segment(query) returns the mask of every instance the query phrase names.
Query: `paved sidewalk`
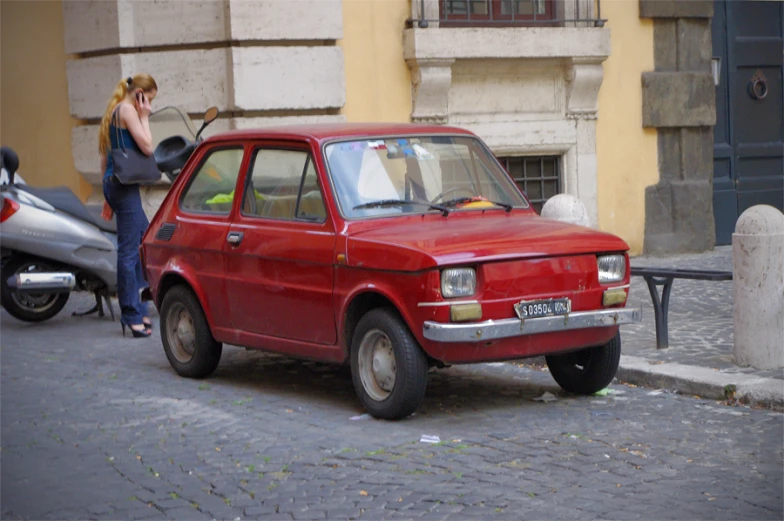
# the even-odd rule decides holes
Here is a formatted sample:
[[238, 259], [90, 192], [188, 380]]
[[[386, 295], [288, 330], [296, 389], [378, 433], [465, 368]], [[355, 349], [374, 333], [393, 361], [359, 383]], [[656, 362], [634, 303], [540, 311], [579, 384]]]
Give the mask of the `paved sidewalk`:
[[[622, 332], [623, 350], [619, 379], [632, 383], [658, 386], [684, 393], [699, 394], [708, 398], [723, 398], [726, 390], [735, 393], [735, 397], [752, 403], [780, 408], [784, 407], [784, 370], [759, 370], [749, 367], [740, 367], [735, 364], [733, 352], [733, 281], [675, 280], [671, 291], [669, 313], [669, 348], [656, 349], [655, 323], [652, 300], [643, 277], [632, 277], [628, 306], [643, 306], [643, 322], [624, 327]], [[709, 252], [658, 257], [639, 256], [631, 259], [632, 266], [670, 267], [699, 269], [732, 270], [732, 246], [720, 246]]]

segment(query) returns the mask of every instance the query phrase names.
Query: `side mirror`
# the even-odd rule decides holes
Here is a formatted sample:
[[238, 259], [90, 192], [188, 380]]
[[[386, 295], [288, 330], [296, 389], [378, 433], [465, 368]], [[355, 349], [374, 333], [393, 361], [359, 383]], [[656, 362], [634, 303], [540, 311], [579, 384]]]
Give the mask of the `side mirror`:
[[10, 147], [4, 146], [0, 148], [0, 168], [4, 168], [7, 172], [9, 177], [8, 184], [13, 186], [14, 182], [14, 177], [19, 165], [19, 159], [17, 154]]
[[205, 123], [210, 123], [216, 119], [219, 113], [219, 111], [217, 107], [211, 107], [206, 111], [204, 119]]
[[210, 107], [206, 112], [201, 128], [197, 131], [196, 140], [198, 140], [202, 132], [206, 127], [208, 125], [213, 122], [218, 117], [219, 111], [217, 107]]

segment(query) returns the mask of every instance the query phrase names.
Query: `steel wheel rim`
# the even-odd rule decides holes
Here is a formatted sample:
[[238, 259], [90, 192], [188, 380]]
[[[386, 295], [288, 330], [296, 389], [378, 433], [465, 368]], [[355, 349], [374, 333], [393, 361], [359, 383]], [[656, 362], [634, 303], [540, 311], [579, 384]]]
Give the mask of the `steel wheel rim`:
[[175, 303], [168, 310], [166, 320], [166, 332], [168, 343], [175, 358], [181, 363], [187, 363], [191, 361], [196, 351], [196, 334], [191, 314], [185, 306], [180, 303]]
[[368, 395], [375, 401], [384, 401], [394, 389], [396, 378], [396, 363], [394, 351], [391, 341], [387, 335], [378, 329], [373, 329], [365, 334], [359, 346], [358, 355], [359, 374], [363, 388]]
[[[36, 313], [41, 313], [45, 312], [55, 305], [58, 297], [57, 293], [31, 293], [27, 292], [21, 293], [13, 291], [10, 295], [13, 301], [21, 308], [29, 312]], [[16, 272], [16, 274], [25, 273], [45, 272], [49, 271], [48, 266], [32, 262], [28, 262], [21, 266]]]

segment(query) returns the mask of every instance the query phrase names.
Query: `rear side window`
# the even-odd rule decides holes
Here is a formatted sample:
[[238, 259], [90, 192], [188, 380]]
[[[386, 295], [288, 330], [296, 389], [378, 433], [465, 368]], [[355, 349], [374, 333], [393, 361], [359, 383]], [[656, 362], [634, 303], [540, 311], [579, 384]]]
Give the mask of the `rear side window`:
[[258, 149], [254, 155], [243, 202], [243, 214], [277, 219], [290, 220], [294, 219], [322, 222], [327, 218], [315, 168], [311, 155], [307, 151], [276, 149]]
[[218, 149], [210, 152], [204, 160], [180, 199], [180, 205], [183, 210], [198, 212], [206, 212], [224, 215], [228, 215], [231, 210], [237, 180], [240, 170], [244, 151], [242, 147]]

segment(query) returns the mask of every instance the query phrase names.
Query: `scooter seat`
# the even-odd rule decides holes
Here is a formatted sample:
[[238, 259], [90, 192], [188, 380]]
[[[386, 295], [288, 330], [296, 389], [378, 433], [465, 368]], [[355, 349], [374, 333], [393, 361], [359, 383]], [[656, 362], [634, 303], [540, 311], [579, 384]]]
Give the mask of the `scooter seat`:
[[55, 208], [80, 220], [96, 226], [100, 229], [107, 232], [116, 233], [116, 223], [114, 217], [112, 221], [106, 221], [99, 217], [95, 218], [88, 210], [78, 197], [67, 187], [61, 186], [48, 188], [34, 187], [27, 185], [17, 185], [17, 187], [43, 200]]

